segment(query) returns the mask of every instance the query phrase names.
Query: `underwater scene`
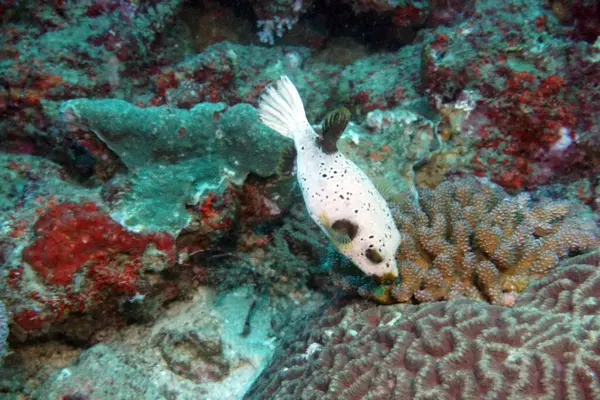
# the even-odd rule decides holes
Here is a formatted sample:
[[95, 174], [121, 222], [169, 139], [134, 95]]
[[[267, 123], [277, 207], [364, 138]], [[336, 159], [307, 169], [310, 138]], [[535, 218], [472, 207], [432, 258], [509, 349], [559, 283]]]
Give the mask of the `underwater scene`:
[[600, 0], [0, 0], [0, 400], [600, 400]]

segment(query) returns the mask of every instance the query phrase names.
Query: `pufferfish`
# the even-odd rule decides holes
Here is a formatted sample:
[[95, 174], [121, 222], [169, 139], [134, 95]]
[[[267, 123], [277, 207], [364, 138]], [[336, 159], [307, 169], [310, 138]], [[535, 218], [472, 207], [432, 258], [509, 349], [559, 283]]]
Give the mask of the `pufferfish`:
[[267, 88], [259, 101], [259, 118], [262, 123], [284, 136], [294, 140], [296, 174], [306, 207], [312, 219], [328, 236], [338, 251], [347, 257], [367, 275], [375, 276], [381, 279], [391, 279], [397, 277], [398, 273], [395, 255], [400, 244], [400, 236], [387, 203], [368, 176], [354, 163], [337, 150], [337, 142], [347, 125], [351, 113], [345, 107], [332, 112], [325, 117], [320, 134], [313, 129], [307, 120], [302, 100], [296, 88], [289, 78], [283, 76]]

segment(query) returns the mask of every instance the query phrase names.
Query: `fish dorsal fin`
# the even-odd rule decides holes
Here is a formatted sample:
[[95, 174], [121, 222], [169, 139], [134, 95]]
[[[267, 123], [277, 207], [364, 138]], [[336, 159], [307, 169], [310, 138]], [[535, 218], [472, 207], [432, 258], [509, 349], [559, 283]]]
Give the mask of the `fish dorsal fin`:
[[327, 154], [332, 154], [337, 152], [337, 141], [343, 133], [348, 123], [351, 113], [346, 107], [341, 107], [327, 114], [324, 119], [322, 125], [322, 131], [320, 136], [317, 140], [322, 150]]
[[396, 203], [400, 201], [399, 195], [393, 188], [387, 180], [380, 178], [372, 179], [373, 184], [381, 196], [389, 203]]
[[294, 145], [282, 150], [279, 155], [279, 159], [276, 168], [276, 172], [278, 176], [284, 177], [288, 177], [292, 175], [295, 163], [297, 153]]

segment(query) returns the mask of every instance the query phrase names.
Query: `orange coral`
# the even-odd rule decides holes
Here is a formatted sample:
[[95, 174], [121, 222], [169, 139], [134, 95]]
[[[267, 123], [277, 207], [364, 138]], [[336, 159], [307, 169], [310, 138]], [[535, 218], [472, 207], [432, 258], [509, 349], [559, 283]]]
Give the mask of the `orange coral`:
[[[398, 254], [398, 260], [415, 263], [424, 271], [420, 289], [426, 291], [420, 295], [437, 299], [452, 297], [459, 294], [473, 296], [473, 286], [488, 300], [495, 304], [505, 304], [514, 300], [509, 294], [523, 290], [531, 281], [539, 279], [571, 252], [593, 248], [599, 244], [597, 228], [591, 223], [587, 227], [571, 216], [571, 207], [568, 203], [545, 201], [533, 206], [527, 193], [512, 198], [498, 188], [473, 180], [464, 180], [456, 182], [444, 182], [432, 191], [425, 189], [420, 192], [420, 207], [410, 203], [398, 205], [397, 212], [399, 229], [406, 239]], [[426, 278], [432, 274], [431, 270], [440, 272], [444, 283], [432, 285]]]

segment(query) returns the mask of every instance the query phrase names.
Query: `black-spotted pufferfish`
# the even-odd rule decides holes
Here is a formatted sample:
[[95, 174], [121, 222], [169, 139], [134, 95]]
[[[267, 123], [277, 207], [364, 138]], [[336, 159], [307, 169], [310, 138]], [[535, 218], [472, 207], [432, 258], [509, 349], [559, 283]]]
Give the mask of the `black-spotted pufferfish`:
[[307, 120], [303, 103], [297, 90], [289, 78], [284, 76], [267, 88], [259, 101], [259, 117], [262, 123], [281, 134], [294, 140], [296, 168], [296, 174], [308, 212], [313, 220], [330, 238], [338, 251], [350, 259], [367, 275], [373, 275], [382, 279], [395, 278], [398, 273], [395, 255], [400, 244], [400, 236], [387, 203], [368, 176], [354, 163], [337, 150], [337, 141], [346, 127], [350, 114], [347, 109], [342, 108], [327, 115], [323, 121], [321, 134], [317, 134]]

